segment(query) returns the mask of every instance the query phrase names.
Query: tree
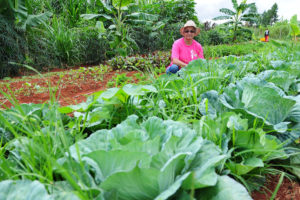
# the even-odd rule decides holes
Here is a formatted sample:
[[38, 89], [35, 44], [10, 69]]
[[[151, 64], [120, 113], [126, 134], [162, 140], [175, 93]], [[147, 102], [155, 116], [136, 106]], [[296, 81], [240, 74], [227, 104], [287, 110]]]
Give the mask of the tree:
[[297, 39], [297, 35], [300, 35], [300, 29], [298, 25], [297, 16], [298, 15], [294, 15], [294, 17], [293, 15], [290, 21], [291, 33], [291, 34], [296, 42]]
[[263, 14], [261, 16], [261, 24], [265, 26], [270, 25], [271, 25], [276, 22], [278, 21], [278, 13], [277, 15], [278, 10], [278, 6], [275, 2], [271, 8], [271, 9], [268, 10], [263, 12]]
[[38, 15], [34, 15], [28, 11], [27, 4], [27, 0], [0, 0], [0, 64], [0, 78], [6, 75], [18, 75], [18, 65], [12, 64], [12, 62], [21, 63], [25, 60], [24, 59], [28, 53], [28, 47], [26, 31], [33, 27], [39, 26], [41, 24], [46, 24], [47, 21], [52, 14], [53, 13], [47, 12]]
[[0, 11], [0, 15], [3, 15], [6, 19], [14, 21], [17, 26], [22, 29], [25, 30], [29, 27], [33, 27], [37, 26], [41, 24], [45, 24], [46, 21], [51, 17], [52, 13], [48, 12], [43, 13], [38, 15], [32, 15], [32, 14], [28, 12], [28, 10], [26, 6], [26, 0], [5, 0], [7, 1], [2, 1], [0, 4], [1, 6]]
[[[106, 13], [92, 14], [82, 14], [81, 17], [88, 20], [94, 19], [96, 18], [100, 20], [96, 22], [96, 27], [99, 32], [99, 38], [103, 39], [107, 39], [112, 50], [112, 51], [108, 53], [125, 56], [138, 48], [136, 41], [132, 37], [130, 33], [130, 26], [138, 24], [139, 25], [150, 26], [155, 27], [153, 22], [158, 20], [158, 16], [145, 13], [137, 12], [131, 12], [130, 8], [134, 5], [135, 0], [112, 0], [104, 2], [100, 1], [99, 2], [104, 9]], [[161, 26], [157, 27], [157, 29]]]
[[254, 5], [250, 7], [249, 12], [250, 13], [254, 16], [253, 17], [249, 19], [249, 24], [250, 26], [257, 25], [258, 25], [259, 21], [259, 17], [260, 15], [258, 13], [257, 8], [255, 3], [253, 3]]
[[270, 24], [270, 12], [266, 11], [264, 11], [261, 16], [260, 19], [260, 24], [263, 24], [261, 25], [266, 26]]
[[271, 13], [270, 16], [271, 16], [270, 19], [270, 25], [272, 25], [272, 24], [277, 22], [278, 20], [278, 16], [277, 11], [278, 13], [278, 6], [276, 2], [271, 8], [270, 13]]
[[214, 18], [214, 20], [229, 20], [224, 24], [228, 24], [232, 26], [233, 34], [233, 41], [235, 41], [237, 36], [238, 31], [248, 31], [242, 28], [242, 23], [248, 21], [248, 22], [256, 20], [255, 19], [255, 13], [252, 12], [256, 10], [253, 8], [255, 5], [255, 3], [246, 4], [247, 0], [243, 0], [239, 5], [237, 2], [237, 0], [232, 0], [232, 2], [234, 10], [231, 10], [227, 8], [221, 8], [220, 11], [221, 12], [225, 14], [225, 15]]

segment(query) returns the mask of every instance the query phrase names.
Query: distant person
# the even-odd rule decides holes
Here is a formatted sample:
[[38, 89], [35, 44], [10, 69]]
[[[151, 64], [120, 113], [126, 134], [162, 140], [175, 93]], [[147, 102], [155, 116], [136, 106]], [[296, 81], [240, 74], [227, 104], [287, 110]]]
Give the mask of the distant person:
[[268, 42], [269, 40], [269, 32], [268, 28], [265, 32], [265, 42]]
[[166, 72], [167, 74], [176, 73], [183, 67], [184, 67], [191, 61], [199, 58], [204, 59], [203, 50], [201, 44], [197, 42], [194, 38], [196, 36], [200, 33], [200, 29], [196, 26], [195, 22], [191, 20], [190, 20], [185, 23], [185, 24], [180, 30], [180, 32], [183, 37], [177, 40], [173, 43], [171, 57], [171, 64], [167, 67]]

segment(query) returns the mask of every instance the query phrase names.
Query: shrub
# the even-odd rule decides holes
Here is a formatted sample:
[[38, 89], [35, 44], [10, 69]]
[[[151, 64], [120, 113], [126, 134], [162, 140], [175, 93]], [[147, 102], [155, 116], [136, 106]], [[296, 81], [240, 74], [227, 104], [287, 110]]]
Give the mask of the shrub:
[[198, 20], [195, 14], [195, 2], [191, 0], [178, 0], [174, 1], [159, 1], [156, 3], [151, 4], [147, 4], [141, 8], [141, 12], [144, 12], [150, 14], [158, 15], [158, 22], [164, 23], [164, 26], [159, 30], [153, 30], [153, 27], [147, 27], [147, 25], [136, 27], [133, 28], [132, 36], [135, 41], [138, 45], [140, 50], [141, 51], [137, 53], [146, 53], [151, 52], [157, 50], [166, 50], [171, 49], [173, 42], [177, 39], [181, 37], [179, 30], [182, 25], [188, 20], [191, 19], [198, 23]]
[[53, 66], [58, 66], [60, 65], [60, 61], [56, 55], [56, 49], [53, 43], [49, 42], [49, 40], [51, 41], [45, 30], [37, 29], [31, 29], [31, 30], [27, 32], [27, 40], [29, 45], [28, 46], [28, 53], [26, 61], [26, 65], [27, 64], [33, 67], [38, 70], [43, 70], [43, 68]]
[[199, 35], [195, 37], [195, 41], [196, 40], [203, 46], [209, 45], [210, 43], [210, 41], [208, 31], [201, 31]]
[[22, 63], [25, 59], [25, 54], [26, 42], [24, 38], [24, 32], [23, 32], [19, 30], [14, 26], [14, 22], [12, 21], [7, 20], [4, 16], [0, 15], [0, 70], [0, 78], [2, 78], [6, 76], [11, 76], [18, 75], [19, 70], [19, 66], [9, 63], [11, 62]]
[[205, 31], [203, 25], [201, 28], [202, 31], [200, 33], [195, 39], [199, 42], [204, 46], [209, 45], [216, 45], [230, 43], [232, 39], [230, 34], [228, 34], [229, 29], [228, 31], [223, 25], [220, 25], [216, 27], [216, 28]]
[[284, 22], [277, 22], [273, 27], [272, 25], [269, 29], [270, 33], [270, 37], [274, 39], [287, 39], [289, 36], [290, 30], [290, 26], [288, 22], [286, 21], [282, 21]]
[[98, 38], [98, 34], [97, 30], [89, 28], [82, 28], [78, 30], [79, 39], [78, 40], [81, 45], [78, 46], [80, 54], [79, 53], [80, 57], [79, 59], [80, 63], [85, 64], [94, 64], [103, 62], [108, 58], [107, 56], [107, 52], [109, 49], [109, 45], [107, 41], [106, 40], [102, 40]]
[[214, 45], [223, 44], [224, 43], [224, 39], [220, 33], [216, 30], [211, 30], [208, 33], [209, 43], [210, 45]]
[[170, 63], [170, 52], [166, 52], [159, 51], [152, 53], [151, 53], [147, 55], [140, 55], [121, 57], [122, 56], [112, 58], [112, 59], [106, 62], [109, 66], [111, 66], [114, 70], [123, 69], [130, 71], [132, 70], [136, 70], [136, 69], [144, 71], [148, 69], [151, 70], [154, 68], [159, 68], [168, 66]]
[[248, 41], [252, 39], [252, 36], [253, 32], [249, 29], [244, 28], [244, 29], [241, 30], [237, 32], [237, 41], [235, 42], [243, 42]]
[[89, 28], [68, 29], [62, 24], [61, 24], [51, 33], [47, 31], [39, 29], [31, 29], [27, 34], [28, 45], [29, 51], [27, 56], [28, 60], [26, 60], [28, 64], [39, 70], [46, 67], [55, 66], [86, 64], [96, 64], [102, 62], [107, 59], [106, 52], [108, 48], [107, 42], [98, 38], [98, 33], [94, 28]]
[[52, 22], [52, 29], [50, 29], [48, 37], [49, 41], [49, 45], [50, 47], [55, 49], [56, 55], [58, 59], [59, 59], [61, 64], [71, 64], [71, 65], [79, 62], [79, 56], [80, 52], [79, 49], [79, 45], [81, 45], [78, 40], [79, 37], [77, 32], [76, 29], [70, 29], [64, 24], [63, 19], [58, 19], [60, 18], [53, 17]]

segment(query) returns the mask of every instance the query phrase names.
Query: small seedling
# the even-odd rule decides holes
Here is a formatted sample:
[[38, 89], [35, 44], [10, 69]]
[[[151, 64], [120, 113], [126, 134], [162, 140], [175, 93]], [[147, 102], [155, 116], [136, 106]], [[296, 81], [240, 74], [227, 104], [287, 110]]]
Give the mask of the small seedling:
[[108, 82], [107, 83], [107, 88], [110, 88], [115, 86], [115, 82], [114, 81], [110, 81]]

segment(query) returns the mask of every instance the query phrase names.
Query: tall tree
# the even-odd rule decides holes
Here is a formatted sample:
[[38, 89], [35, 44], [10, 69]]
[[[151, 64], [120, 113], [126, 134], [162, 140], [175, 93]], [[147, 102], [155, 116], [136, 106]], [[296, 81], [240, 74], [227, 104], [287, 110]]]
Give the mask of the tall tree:
[[294, 40], [297, 41], [297, 36], [300, 35], [300, 29], [298, 25], [297, 15], [296, 15], [292, 16], [292, 17], [290, 21], [290, 26], [291, 32], [290, 30], [292, 37], [293, 35]]
[[267, 25], [271, 25], [276, 22], [278, 21], [278, 6], [275, 2], [271, 8], [271, 9], [268, 10], [263, 12], [261, 16], [261, 20], [260, 20], [262, 25], [267, 26]]
[[270, 24], [272, 24], [278, 21], [278, 13], [277, 15], [278, 11], [278, 6], [276, 2], [271, 8], [270, 13], [271, 13], [270, 16], [271, 16], [270, 20]]
[[252, 4], [254, 5], [250, 7], [249, 12], [250, 13], [254, 16], [253, 17], [249, 19], [249, 24], [250, 26], [257, 25], [259, 23], [259, 19], [260, 15], [258, 14], [257, 7], [255, 3]]
[[243, 31], [244, 30], [242, 27], [242, 23], [247, 21], [249, 22], [254, 20], [254, 13], [251, 12], [255, 10], [255, 9], [251, 8], [255, 6], [255, 3], [246, 4], [247, 0], [243, 0], [239, 5], [237, 2], [237, 0], [232, 0], [233, 8], [233, 10], [231, 10], [227, 8], [222, 8], [221, 7], [220, 12], [226, 15], [219, 16], [213, 19], [216, 20], [229, 20], [224, 24], [228, 24], [231, 25], [233, 32], [233, 41], [235, 41], [237, 36], [237, 32], [239, 31]]
[[266, 11], [264, 11], [261, 15], [260, 20], [260, 24], [261, 24], [265, 26], [269, 25], [270, 23], [270, 12]]

